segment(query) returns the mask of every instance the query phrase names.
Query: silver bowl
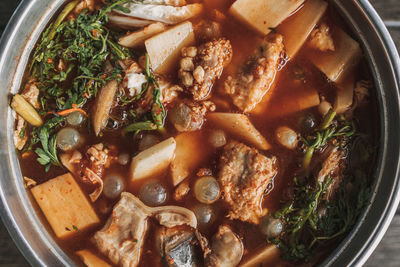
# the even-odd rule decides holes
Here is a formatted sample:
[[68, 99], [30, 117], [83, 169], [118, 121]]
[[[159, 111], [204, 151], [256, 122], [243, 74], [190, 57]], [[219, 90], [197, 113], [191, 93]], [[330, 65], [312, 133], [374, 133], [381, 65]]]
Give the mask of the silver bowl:
[[[385, 233], [394, 215], [400, 199], [399, 169], [400, 143], [400, 109], [399, 100], [400, 60], [395, 46], [381, 19], [367, 0], [337, 0], [331, 2], [339, 11], [362, 46], [377, 89], [380, 124], [380, 135], [377, 165], [374, 175], [375, 179], [372, 199], [352, 231], [321, 265], [326, 266], [338, 266], [361, 265], [366, 261]], [[31, 52], [40, 35], [52, 17], [66, 0], [24, 0], [19, 6], [9, 23], [0, 42], [0, 115], [0, 214], [11, 236], [27, 260], [34, 266], [75, 266], [74, 262], [63, 252], [43, 225], [31, 202], [30, 198], [23, 186], [22, 174], [12, 140], [14, 113], [9, 106], [10, 94], [16, 93], [20, 88], [24, 72]]]

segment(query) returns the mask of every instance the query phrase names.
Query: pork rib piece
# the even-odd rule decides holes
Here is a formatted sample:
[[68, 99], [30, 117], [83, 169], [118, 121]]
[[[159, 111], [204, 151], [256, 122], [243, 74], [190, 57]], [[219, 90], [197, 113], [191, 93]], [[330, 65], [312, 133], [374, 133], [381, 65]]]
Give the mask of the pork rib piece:
[[269, 183], [278, 172], [276, 161], [276, 157], [267, 157], [261, 154], [256, 150], [236, 141], [232, 141], [225, 146], [219, 163], [220, 169], [219, 176], [219, 180], [222, 190], [222, 197], [230, 205], [229, 216], [230, 219], [237, 219], [246, 222], [257, 224], [262, 214], [261, 202], [265, 191]]
[[277, 73], [281, 57], [284, 50], [283, 39], [282, 35], [278, 34], [269, 34], [264, 40], [254, 53], [237, 72], [234, 76], [229, 76], [225, 82], [224, 93], [230, 95], [235, 105], [241, 110], [245, 112], [249, 112], [254, 109], [256, 105], [260, 102], [265, 94], [271, 86]]

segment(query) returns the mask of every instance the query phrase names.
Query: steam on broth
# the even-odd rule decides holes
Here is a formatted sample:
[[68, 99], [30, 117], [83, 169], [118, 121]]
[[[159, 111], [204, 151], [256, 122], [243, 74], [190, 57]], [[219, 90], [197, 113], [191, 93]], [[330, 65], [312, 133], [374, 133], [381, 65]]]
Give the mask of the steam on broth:
[[112, 0], [108, 1], [76, 0], [67, 3], [43, 33], [33, 51], [27, 70], [27, 77], [21, 92], [12, 97], [11, 106], [15, 111], [14, 143], [19, 155], [25, 185], [31, 193], [44, 222], [60, 246], [80, 265], [93, 266], [244, 266], [317, 264], [351, 231], [370, 196], [371, 173], [377, 144], [377, 111], [372, 81], [366, 69], [360, 45], [353, 38], [333, 8], [325, 0], [199, 0]]

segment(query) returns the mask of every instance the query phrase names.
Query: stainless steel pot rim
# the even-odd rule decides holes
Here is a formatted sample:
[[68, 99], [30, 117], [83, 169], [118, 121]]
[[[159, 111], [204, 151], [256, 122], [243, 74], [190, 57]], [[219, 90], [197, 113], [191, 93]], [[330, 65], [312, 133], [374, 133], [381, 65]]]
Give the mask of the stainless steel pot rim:
[[[367, 213], [372, 212], [370, 207], [365, 211], [363, 216], [353, 231], [331, 255], [320, 265], [325, 266], [329, 265], [333, 266], [348, 265], [360, 266], [365, 262], [379, 243], [387, 229], [395, 213], [400, 200], [399, 160], [400, 146], [397, 141], [391, 148], [387, 143], [389, 129], [388, 120], [393, 117], [400, 119], [399, 91], [400, 73], [400, 59], [396, 48], [385, 25], [367, 0], [352, 0], [361, 10], [373, 29], [379, 36], [382, 47], [386, 54], [391, 71], [390, 75], [394, 78], [395, 84], [393, 90], [394, 103], [389, 103], [393, 108], [390, 115], [384, 107], [389, 102], [385, 100], [386, 93], [382, 91], [382, 134], [381, 138], [383, 146], [379, 156], [379, 166], [386, 166], [390, 163], [393, 170], [391, 190], [387, 197], [384, 207], [379, 213], [380, 218], [376, 224], [369, 227], [370, 231], [362, 233], [369, 236], [361, 238], [364, 243], [355, 251], [348, 251], [352, 245], [352, 241], [360, 234]], [[3, 182], [12, 171], [8, 173], [0, 173], [0, 196], [1, 200], [0, 209], [1, 217], [11, 236], [27, 260], [34, 266], [46, 266], [48, 260], [38, 255], [28, 239], [24, 235], [26, 225], [19, 225], [17, 222], [22, 214], [13, 214], [13, 208], [9, 202], [9, 196]], [[28, 18], [32, 7], [38, 0], [23, 0], [12, 17], [0, 41], [0, 84], [4, 85], [3, 78], [7, 55], [12, 49], [10, 40], [17, 38], [21, 25], [21, 20]], [[28, 198], [23, 198], [21, 204], [27, 208], [27, 216], [30, 223], [31, 231], [43, 233], [44, 237], [40, 240], [49, 251], [49, 256], [56, 257], [59, 264], [67, 266], [74, 264], [56, 244], [37, 221], [38, 219], [34, 213]], [[0, 164], [9, 164], [14, 172], [18, 167], [10, 158], [10, 151], [14, 151], [13, 145], [10, 141], [10, 136], [5, 133], [6, 129], [0, 129], [0, 143], [7, 139], [8, 145], [1, 145], [0, 156]], [[49, 8], [48, 14], [55, 12], [64, 1], [56, 0]], [[392, 162], [386, 156], [387, 152], [398, 150]], [[12, 115], [8, 111], [7, 118], [8, 122], [12, 121]], [[21, 194], [26, 194], [20, 186], [17, 197]], [[375, 192], [373, 202], [377, 200], [379, 192]], [[383, 170], [379, 170], [376, 175], [383, 176]], [[377, 83], [381, 87], [379, 79]]]

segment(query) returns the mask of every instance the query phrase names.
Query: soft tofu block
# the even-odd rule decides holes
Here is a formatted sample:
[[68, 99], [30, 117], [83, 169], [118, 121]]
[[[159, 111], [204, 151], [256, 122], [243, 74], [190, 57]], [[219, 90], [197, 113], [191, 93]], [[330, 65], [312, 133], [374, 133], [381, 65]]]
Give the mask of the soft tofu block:
[[203, 144], [207, 142], [201, 132], [190, 132], [186, 133], [181, 133], [175, 138], [176, 142], [176, 146], [175, 157], [171, 164], [171, 170], [172, 182], [175, 187], [180, 183], [187, 177], [195, 170], [208, 160], [211, 155], [213, 151]]
[[331, 81], [335, 82], [339, 82], [349, 74], [358, 64], [361, 58], [362, 54], [359, 44], [341, 29], [337, 27], [334, 28], [333, 36], [335, 48], [335, 51], [331, 52], [318, 52], [314, 54], [311, 58], [311, 60], [316, 67], [328, 77]]
[[71, 174], [68, 173], [52, 179], [31, 189], [32, 194], [49, 223], [58, 238], [62, 238], [74, 235], [80, 231], [99, 223], [100, 221], [96, 213], [83, 192]]
[[111, 265], [97, 256], [89, 250], [88, 250], [84, 249], [86, 250], [81, 250], [76, 252], [77, 255], [79, 256], [86, 266], [91, 267], [111, 267]]
[[175, 139], [172, 137], [141, 152], [136, 156], [132, 160], [130, 168], [130, 177], [131, 181], [143, 179], [162, 172], [165, 171], [170, 164], [174, 157], [175, 153], [176, 144]]
[[280, 25], [277, 31], [284, 36], [283, 40], [285, 47], [286, 53], [289, 58], [293, 58], [303, 45], [306, 41], [318, 22], [326, 11], [328, 4], [325, 0], [308, 0], [301, 9]]
[[119, 40], [119, 44], [123, 46], [131, 48], [143, 46], [145, 41], [155, 35], [167, 29], [167, 26], [162, 23], [158, 22], [150, 25], [138, 31], [129, 34], [120, 38]]
[[195, 37], [192, 23], [188, 21], [176, 26], [168, 30], [156, 35], [149, 39], [145, 41], [145, 46], [150, 59], [151, 66], [154, 71], [161, 74], [167, 74], [172, 72], [177, 66], [179, 58], [181, 54], [181, 49], [184, 47], [193, 45], [195, 42]]
[[232, 134], [242, 140], [249, 143], [259, 149], [263, 150], [267, 150], [270, 148], [270, 144], [267, 141], [261, 134], [254, 126], [246, 115], [242, 114], [230, 113], [225, 113], [215, 112], [208, 115], [208, 119], [217, 126], [226, 131]]
[[256, 252], [244, 261], [240, 266], [241, 267], [249, 267], [270, 266], [277, 266], [276, 264], [278, 263], [280, 259], [280, 255], [279, 248], [275, 245], [269, 245], [264, 248], [263, 248]]
[[230, 7], [230, 13], [237, 19], [260, 33], [260, 34], [265, 35], [269, 33], [271, 29], [277, 27], [281, 22], [287, 18], [298, 8], [303, 4], [304, 0], [238, 0]]

